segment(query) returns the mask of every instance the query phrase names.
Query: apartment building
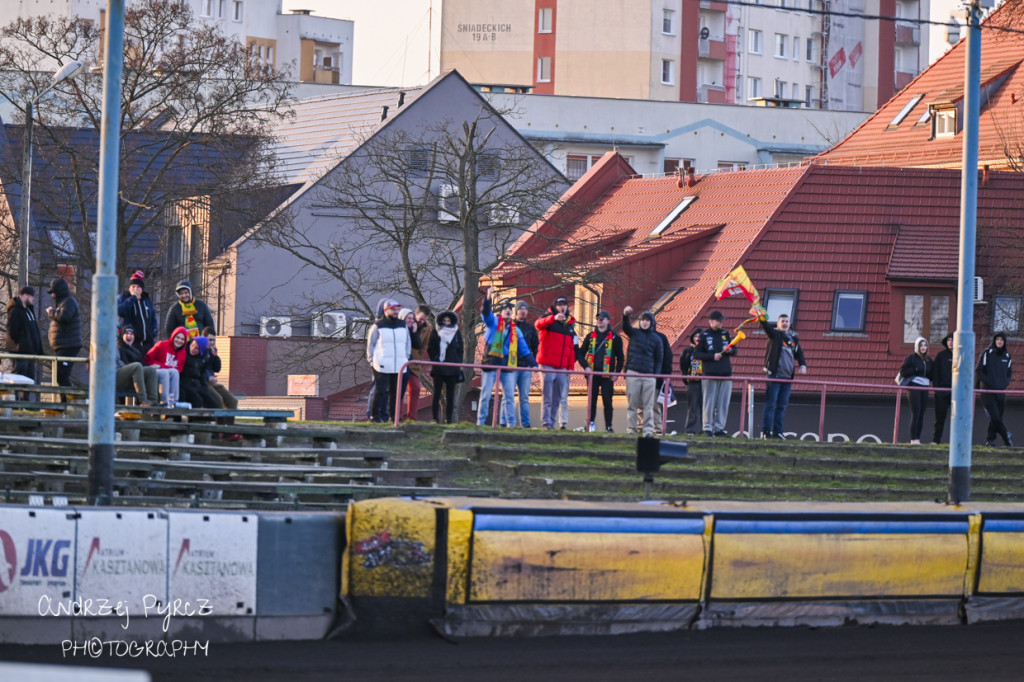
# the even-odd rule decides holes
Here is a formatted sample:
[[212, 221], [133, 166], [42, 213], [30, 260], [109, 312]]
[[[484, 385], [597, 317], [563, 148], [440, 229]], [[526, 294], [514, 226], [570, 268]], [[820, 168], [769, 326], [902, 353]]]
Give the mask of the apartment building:
[[[709, 103], [795, 106], [850, 111], [873, 110], [886, 101], [927, 65], [927, 47], [923, 48], [920, 27], [911, 20], [929, 17], [930, 0], [757, 0], [760, 6], [703, 0], [445, 0], [442, 11], [441, 69], [457, 68], [473, 82], [531, 86], [534, 93]], [[857, 18], [859, 14], [906, 18], [888, 21]]]
[[[309, 10], [296, 10], [286, 14], [282, 12], [282, 0], [186, 0], [195, 16], [202, 21], [216, 23], [226, 35], [233, 36], [254, 51], [263, 62], [277, 68], [290, 64], [296, 81], [303, 83], [334, 84], [350, 84], [352, 77], [352, 59], [354, 22], [317, 16]], [[0, 3], [0, 26], [6, 25], [18, 18], [45, 16], [52, 18], [77, 16], [100, 22], [106, 9], [106, 0], [21, 0], [16, 3]], [[127, 0], [129, 7], [135, 0]]]

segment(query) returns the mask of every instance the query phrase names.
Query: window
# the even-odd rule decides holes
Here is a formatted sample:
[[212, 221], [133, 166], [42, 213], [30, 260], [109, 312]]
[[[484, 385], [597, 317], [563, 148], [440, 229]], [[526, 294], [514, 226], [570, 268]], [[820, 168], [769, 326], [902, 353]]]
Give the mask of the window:
[[694, 159], [670, 159], [666, 158], [663, 167], [663, 172], [667, 174], [673, 173], [681, 169], [684, 173], [693, 167]]
[[867, 291], [859, 291], [839, 290], [835, 292], [832, 316], [832, 331], [838, 331], [859, 332], [864, 330], [865, 326]]
[[537, 64], [537, 82], [550, 82], [551, 78], [551, 57], [539, 57]]
[[787, 92], [787, 83], [779, 79], [775, 79], [774, 84], [774, 96], [777, 98], [786, 98]]
[[794, 61], [799, 60], [800, 49], [799, 48], [800, 38], [794, 36], [792, 46], [793, 46], [792, 53], [792, 57]]
[[663, 58], [661, 68], [661, 83], [670, 85], [673, 84], [673, 61], [664, 59]]
[[750, 89], [750, 98], [756, 98], [761, 97], [761, 79], [756, 77], [749, 77]]
[[408, 174], [413, 177], [424, 177], [428, 175], [430, 168], [430, 149], [426, 147], [417, 147], [409, 150]]
[[574, 182], [583, 176], [589, 168], [589, 157], [580, 155], [568, 155], [566, 158], [566, 175], [569, 180]]
[[812, 107], [813, 96], [814, 92], [813, 87], [814, 86], [808, 85], [805, 88], [805, 104], [808, 109]]
[[754, 54], [762, 54], [762, 31], [753, 29], [748, 29], [749, 41], [749, 51]]
[[203, 0], [201, 4], [200, 12], [200, 16], [205, 17], [213, 17], [213, 4], [214, 0]]
[[738, 26], [736, 36], [736, 49], [737, 53], [742, 53], [744, 49], [744, 37], [743, 33], [744, 29]]
[[796, 325], [796, 318], [795, 314], [798, 295], [798, 291], [794, 289], [765, 289], [765, 306], [769, 322], [774, 323], [778, 320], [779, 316], [784, 314], [790, 317], [791, 324]]
[[225, 6], [226, 0], [218, 0], [218, 8], [217, 17], [223, 19], [225, 16]]
[[500, 168], [500, 160], [497, 152], [493, 151], [479, 153], [477, 160], [477, 172], [479, 179], [490, 180], [497, 179]]
[[957, 108], [943, 108], [941, 109], [935, 109], [933, 113], [933, 125], [932, 138], [950, 137], [955, 135], [957, 131]]
[[911, 345], [919, 337], [924, 337], [934, 344], [940, 343], [949, 331], [949, 311], [950, 297], [946, 295], [909, 294], [904, 296], [903, 341]]
[[241, 0], [233, 0], [233, 21], [239, 22], [243, 20], [243, 16], [244, 4]]
[[716, 164], [719, 171], [734, 171], [745, 170], [747, 165], [745, 162], [720, 161]]
[[662, 25], [662, 33], [668, 35], [675, 35], [674, 26], [674, 11], [666, 9], [667, 10], [663, 10]]
[[574, 290], [573, 313], [578, 322], [585, 326], [595, 326], [597, 321], [597, 315], [600, 309], [603, 287], [601, 283], [584, 285], [576, 285]]
[[683, 199], [651, 232], [651, 236], [657, 236], [664, 232], [676, 219], [684, 211], [696, 200], [697, 196], [688, 196]]
[[893, 128], [897, 126], [907, 117], [920, 101], [925, 97], [924, 93], [913, 97], [890, 122], [887, 127], [889, 128]]
[[1019, 336], [1021, 331], [1021, 297], [1013, 296], [994, 296], [992, 331], [1001, 331], [1012, 336]]
[[553, 26], [553, 8], [540, 8], [538, 12], [538, 33], [551, 33]]
[[814, 42], [810, 37], [806, 41], [806, 50], [805, 55], [806, 61], [810, 62], [814, 62]]
[[775, 57], [784, 58], [786, 55], [786, 47], [788, 36], [784, 34], [776, 34], [775, 35], [776, 42], [775, 51]]

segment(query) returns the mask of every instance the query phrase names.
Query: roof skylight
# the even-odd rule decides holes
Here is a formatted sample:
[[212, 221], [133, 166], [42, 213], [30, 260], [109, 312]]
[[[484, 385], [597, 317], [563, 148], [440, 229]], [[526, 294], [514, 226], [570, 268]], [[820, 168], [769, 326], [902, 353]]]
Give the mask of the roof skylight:
[[892, 128], [897, 126], [905, 119], [921, 100], [926, 96], [922, 93], [913, 97], [900, 111], [892, 120], [887, 127]]
[[651, 236], [655, 236], [659, 235], [672, 225], [676, 218], [692, 204], [698, 198], [695, 196], [688, 196], [683, 199], [651, 232]]

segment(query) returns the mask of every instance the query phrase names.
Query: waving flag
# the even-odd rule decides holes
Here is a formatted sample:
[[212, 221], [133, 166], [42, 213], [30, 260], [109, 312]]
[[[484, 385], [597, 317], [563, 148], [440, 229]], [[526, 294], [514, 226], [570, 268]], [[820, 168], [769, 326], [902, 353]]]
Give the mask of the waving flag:
[[742, 266], [738, 266], [724, 278], [718, 282], [715, 291], [716, 300], [720, 300], [727, 297], [740, 294], [744, 295], [752, 304], [759, 304], [760, 300], [760, 295], [750, 280], [747, 274]]

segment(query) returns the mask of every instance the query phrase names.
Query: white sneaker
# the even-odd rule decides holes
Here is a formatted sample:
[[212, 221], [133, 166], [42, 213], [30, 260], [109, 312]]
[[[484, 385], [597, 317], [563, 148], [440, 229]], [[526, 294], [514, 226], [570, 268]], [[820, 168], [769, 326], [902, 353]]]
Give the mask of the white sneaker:
[[592, 420], [589, 424], [588, 432], [595, 432], [595, 424]]
[[915, 445], [920, 445], [921, 443], [921, 441], [917, 439], [912, 439], [910, 442], [910, 444]]

